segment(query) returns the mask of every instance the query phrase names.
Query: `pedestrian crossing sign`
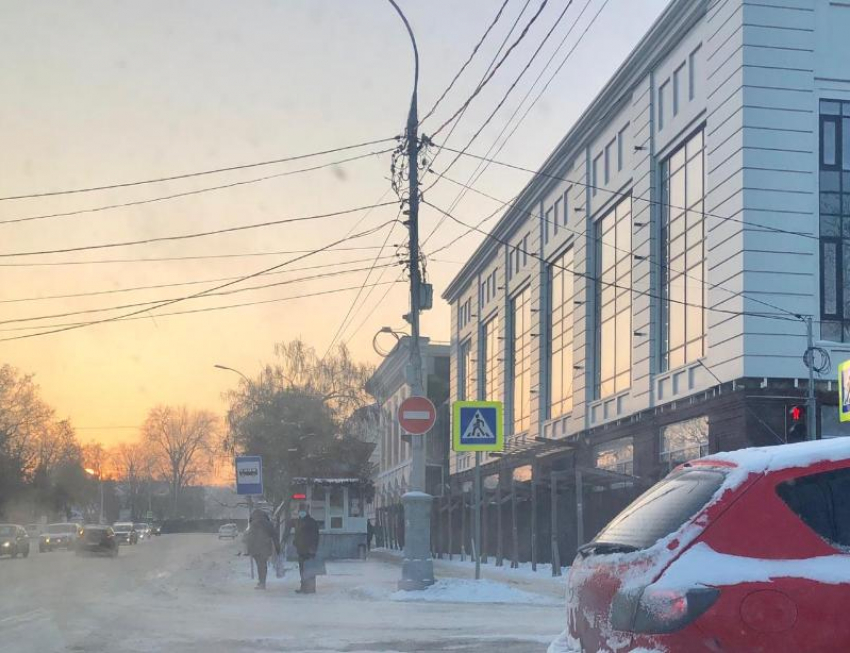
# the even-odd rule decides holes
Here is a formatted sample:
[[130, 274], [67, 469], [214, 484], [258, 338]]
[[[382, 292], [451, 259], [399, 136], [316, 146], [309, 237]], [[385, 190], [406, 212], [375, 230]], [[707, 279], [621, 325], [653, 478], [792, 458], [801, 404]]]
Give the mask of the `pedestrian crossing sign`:
[[504, 447], [503, 414], [503, 402], [483, 401], [460, 401], [453, 403], [453, 418], [452, 422], [453, 438], [453, 450], [457, 452], [466, 451], [502, 451]]

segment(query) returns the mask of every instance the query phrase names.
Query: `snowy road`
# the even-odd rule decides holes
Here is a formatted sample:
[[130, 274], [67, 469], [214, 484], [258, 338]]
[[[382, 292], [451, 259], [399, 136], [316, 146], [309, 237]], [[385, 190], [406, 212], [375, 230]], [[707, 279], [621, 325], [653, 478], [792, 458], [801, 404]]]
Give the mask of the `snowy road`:
[[[166, 652], [228, 653], [276, 651], [307, 653], [407, 653], [431, 651], [529, 653], [546, 651], [547, 642], [563, 628], [563, 604], [551, 590], [531, 593], [527, 582], [520, 588], [491, 581], [474, 592], [467, 581], [448, 579], [425, 601], [409, 601], [410, 596], [394, 592], [399, 567], [384, 561], [329, 563], [329, 575], [319, 579], [319, 595], [296, 596], [297, 572], [290, 571], [283, 581], [270, 577], [267, 592], [254, 591], [247, 559], [236, 555], [240, 545], [208, 535], [169, 535], [121, 549], [118, 559], [80, 558], [66, 552], [34, 553], [27, 559], [0, 559], [0, 631], [4, 653], [48, 653], [58, 651], [120, 653]], [[476, 603], [454, 602], [474, 595]]]

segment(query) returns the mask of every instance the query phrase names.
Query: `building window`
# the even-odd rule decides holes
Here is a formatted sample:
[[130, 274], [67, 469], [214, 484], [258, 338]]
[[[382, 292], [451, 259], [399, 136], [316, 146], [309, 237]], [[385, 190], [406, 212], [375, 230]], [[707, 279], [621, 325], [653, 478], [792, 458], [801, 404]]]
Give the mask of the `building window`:
[[659, 131], [663, 130], [665, 125], [665, 116], [668, 105], [669, 107], [670, 85], [670, 80], [668, 79], [659, 87], [658, 106], [658, 127]]
[[526, 287], [512, 299], [512, 321], [511, 335], [513, 343], [512, 356], [513, 378], [512, 376], [513, 415], [514, 433], [519, 433], [525, 431], [530, 427], [531, 391], [530, 381], [531, 373], [531, 297], [530, 288]]
[[709, 444], [709, 424], [707, 415], [671, 424], [662, 428], [660, 447], [660, 462], [671, 470], [678, 465], [708, 454]]
[[544, 237], [544, 243], [549, 243], [550, 231], [553, 224], [555, 225], [555, 231], [557, 228], [557, 218], [553, 216], [555, 216], [555, 212], [554, 207], [547, 210], [544, 215], [544, 223], [543, 227]]
[[675, 70], [673, 77], [673, 115], [677, 116], [680, 110], [682, 102], [682, 96], [684, 92], [684, 81], [686, 65], [684, 62], [680, 67]]
[[850, 265], [850, 253], [845, 255], [844, 244], [850, 225], [850, 101], [820, 101], [820, 149], [819, 210], [820, 232], [821, 304], [821, 337], [827, 341], [850, 342]]
[[553, 224], [553, 233], [557, 235], [561, 218], [562, 210], [562, 202], [561, 197], [555, 201], [554, 205]]
[[458, 328], [463, 329], [471, 320], [472, 312], [471, 298], [459, 305], [458, 318]]
[[550, 311], [549, 340], [550, 354], [549, 417], [553, 419], [568, 414], [572, 409], [573, 349], [573, 313], [575, 288], [573, 270], [574, 256], [571, 248], [552, 263], [549, 268]]
[[631, 351], [631, 276], [632, 224], [631, 197], [627, 197], [596, 222], [597, 300], [596, 304], [597, 344], [597, 396], [601, 398], [627, 389], [630, 385]]
[[459, 368], [459, 384], [460, 400], [472, 400], [476, 399], [474, 378], [474, 363], [472, 357], [472, 350], [471, 341], [467, 340], [460, 345]]
[[634, 449], [633, 440], [630, 436], [594, 446], [593, 450], [594, 458], [594, 467], [627, 476], [633, 476], [634, 468], [633, 462], [634, 458]]
[[661, 272], [662, 280], [662, 369], [672, 369], [697, 360], [704, 355], [705, 315], [705, 283], [704, 182], [704, 159], [703, 132], [699, 131], [662, 163], [662, 188], [664, 207], [661, 242], [663, 243]]
[[497, 315], [486, 322], [483, 328], [482, 341], [483, 345], [484, 375], [483, 383], [484, 399], [490, 401], [501, 401], [501, 395], [499, 391], [500, 375], [500, 356], [499, 321]]
[[603, 155], [599, 154], [593, 161], [592, 166], [592, 195], [595, 196], [596, 195], [601, 182], [600, 175], [600, 169], [602, 162]]

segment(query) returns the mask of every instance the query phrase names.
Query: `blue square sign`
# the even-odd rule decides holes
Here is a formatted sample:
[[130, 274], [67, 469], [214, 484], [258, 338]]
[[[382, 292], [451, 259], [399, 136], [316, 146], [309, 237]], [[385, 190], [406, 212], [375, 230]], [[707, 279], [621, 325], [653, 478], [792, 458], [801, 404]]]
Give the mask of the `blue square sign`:
[[240, 456], [235, 459], [236, 473], [236, 484], [237, 494], [242, 495], [263, 495], [262, 460], [260, 456]]
[[453, 407], [453, 450], [458, 451], [501, 451], [504, 447], [503, 418], [503, 407], [501, 402], [476, 401], [472, 402], [454, 402]]

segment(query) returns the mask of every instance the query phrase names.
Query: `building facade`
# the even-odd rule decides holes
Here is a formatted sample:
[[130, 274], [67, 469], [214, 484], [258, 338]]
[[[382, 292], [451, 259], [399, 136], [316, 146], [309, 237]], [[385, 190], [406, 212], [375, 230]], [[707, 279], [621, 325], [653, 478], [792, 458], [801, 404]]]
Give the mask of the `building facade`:
[[[403, 433], [397, 420], [398, 406], [413, 393], [406, 376], [409, 359], [409, 337], [401, 337], [367, 382], [366, 389], [375, 399], [380, 408], [380, 418], [378, 422], [376, 454], [377, 462], [374, 477], [374, 498], [370, 515], [377, 523], [384, 545], [400, 548], [403, 544], [403, 518], [401, 498], [409, 489], [412, 452], [410, 437]], [[448, 445], [449, 435], [448, 408], [450, 348], [448, 344], [432, 343], [426, 338], [420, 338], [420, 346], [423, 368], [423, 390], [438, 409], [438, 418], [434, 428], [426, 436], [426, 483], [428, 492], [437, 496], [442, 494], [448, 475]]]
[[[561, 141], [443, 294], [452, 307], [451, 398], [504, 400], [507, 452], [484, 462], [485, 494], [513, 492], [521, 503], [516, 555], [543, 560], [568, 556], [638, 492], [680, 462], [714, 451], [783, 442], [806, 435], [789, 424], [789, 407], [802, 404], [808, 382], [806, 316], [812, 316], [816, 349], [812, 354], [819, 371], [817, 424], [822, 436], [845, 435], [837, 420], [836, 363], [850, 357], [850, 269], [842, 254], [850, 231], [850, 66], [850, 8], [844, 3], [813, 0], [674, 0], [565, 138]], [[455, 502], [441, 507], [441, 514], [466, 506], [473, 459], [468, 453], [449, 456]], [[494, 547], [509, 548], [503, 504], [498, 500], [499, 531], [493, 523], [484, 528]], [[463, 529], [450, 514], [437, 548], [459, 549], [446, 537]]]

